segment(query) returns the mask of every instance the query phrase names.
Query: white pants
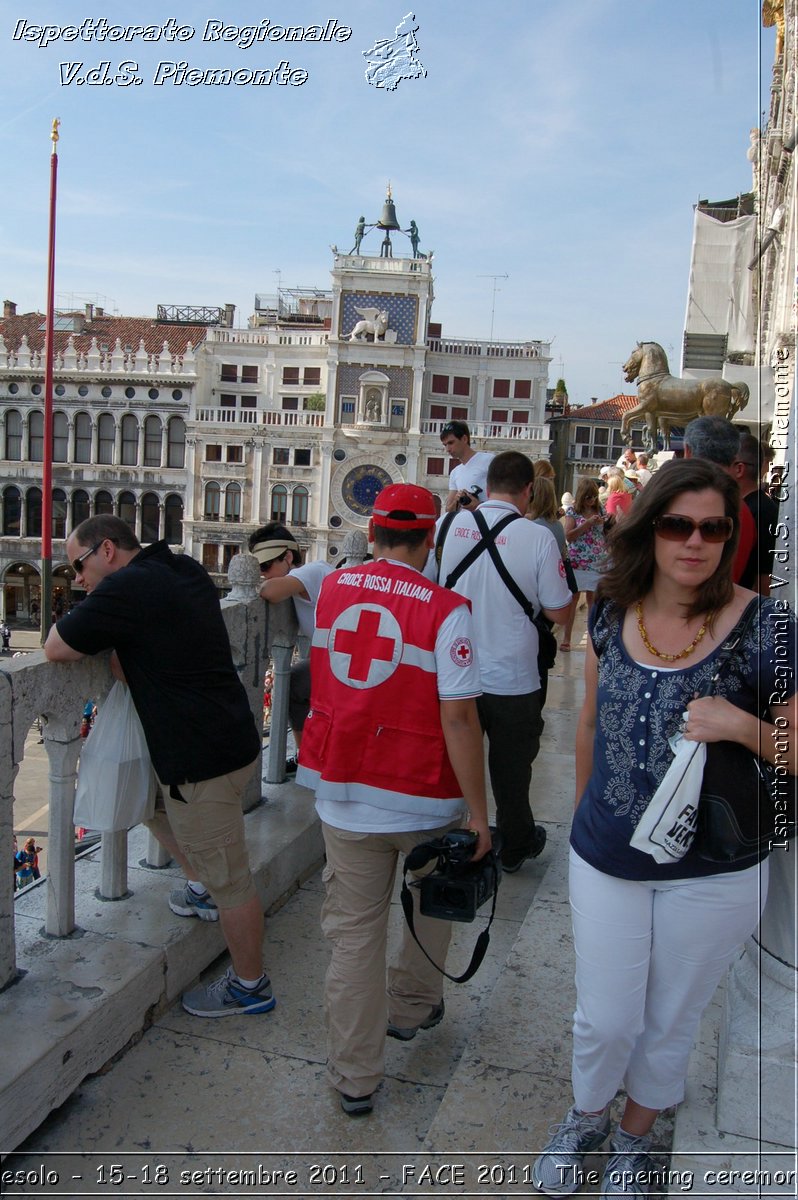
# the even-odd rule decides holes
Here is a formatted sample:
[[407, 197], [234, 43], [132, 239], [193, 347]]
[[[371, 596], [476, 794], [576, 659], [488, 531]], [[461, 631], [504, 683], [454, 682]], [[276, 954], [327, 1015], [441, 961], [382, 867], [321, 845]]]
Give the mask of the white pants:
[[728, 965], [757, 924], [767, 895], [768, 862], [740, 871], [676, 881], [641, 882], [611, 877], [592, 867], [570, 850], [570, 896], [576, 957], [577, 1007], [574, 1018], [573, 1077], [575, 1105], [585, 1111], [600, 1111], [623, 1085], [629, 1097], [646, 1108], [664, 1109], [682, 1101], [688, 1061], [703, 1011]]

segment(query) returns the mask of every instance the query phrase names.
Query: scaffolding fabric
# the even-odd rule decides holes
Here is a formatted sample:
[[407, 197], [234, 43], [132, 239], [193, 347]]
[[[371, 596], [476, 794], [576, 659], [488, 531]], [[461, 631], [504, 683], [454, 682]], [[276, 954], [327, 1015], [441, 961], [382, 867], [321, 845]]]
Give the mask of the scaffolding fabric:
[[721, 222], [696, 209], [685, 327], [686, 334], [728, 334], [727, 353], [754, 352], [756, 342], [756, 315], [753, 302], [752, 279], [748, 266], [755, 252], [756, 216], [744, 216], [731, 221]]

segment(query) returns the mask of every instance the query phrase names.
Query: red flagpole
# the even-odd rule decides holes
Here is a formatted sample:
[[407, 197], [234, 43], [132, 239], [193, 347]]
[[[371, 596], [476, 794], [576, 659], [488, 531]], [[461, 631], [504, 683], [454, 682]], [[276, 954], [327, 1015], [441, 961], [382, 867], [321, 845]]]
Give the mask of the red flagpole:
[[57, 149], [59, 120], [54, 118], [51, 133], [52, 149], [51, 154], [47, 299], [45, 345], [45, 384], [42, 486], [42, 509], [41, 566], [42, 588], [41, 611], [41, 630], [42, 642], [46, 639], [52, 620], [52, 526], [53, 504], [52, 481], [53, 427], [53, 387], [55, 308], [55, 250], [57, 175], [58, 160]]

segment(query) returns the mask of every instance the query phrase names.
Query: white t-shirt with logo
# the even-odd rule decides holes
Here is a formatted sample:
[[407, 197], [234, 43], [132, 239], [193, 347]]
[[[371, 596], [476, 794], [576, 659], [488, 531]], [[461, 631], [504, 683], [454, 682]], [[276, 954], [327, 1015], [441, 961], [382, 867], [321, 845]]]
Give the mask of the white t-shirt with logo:
[[[484, 550], [454, 585], [454, 589], [471, 600], [482, 688], [487, 695], [523, 695], [540, 689], [540, 679], [537, 666], [538, 636], [536, 629], [499, 575], [488, 551]], [[509, 572], [536, 612], [541, 608], [558, 609], [567, 607], [571, 600], [562, 557], [554, 537], [549, 531], [526, 519], [518, 519], [509, 524], [497, 537], [496, 545]], [[440, 579], [444, 581], [481, 537], [472, 512], [462, 511], [456, 514], [447, 531], [441, 562]], [[517, 508], [508, 502], [490, 499], [480, 506], [479, 511], [490, 528], [509, 513], [518, 513]]]

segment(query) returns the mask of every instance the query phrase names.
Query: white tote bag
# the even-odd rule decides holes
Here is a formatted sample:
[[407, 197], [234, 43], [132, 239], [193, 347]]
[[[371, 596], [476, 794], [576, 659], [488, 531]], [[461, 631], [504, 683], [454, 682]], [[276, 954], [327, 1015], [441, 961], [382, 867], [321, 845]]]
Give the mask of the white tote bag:
[[631, 846], [650, 855], [660, 864], [678, 862], [687, 852], [695, 834], [698, 806], [706, 757], [706, 743], [689, 741], [680, 737], [671, 763], [639, 822], [630, 841]]
[[100, 708], [92, 729], [83, 745], [80, 757], [73, 818], [75, 825], [102, 832], [128, 830], [154, 814], [156, 782], [143, 730], [128, 688], [123, 682], [117, 680]]

